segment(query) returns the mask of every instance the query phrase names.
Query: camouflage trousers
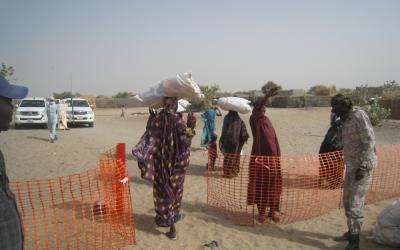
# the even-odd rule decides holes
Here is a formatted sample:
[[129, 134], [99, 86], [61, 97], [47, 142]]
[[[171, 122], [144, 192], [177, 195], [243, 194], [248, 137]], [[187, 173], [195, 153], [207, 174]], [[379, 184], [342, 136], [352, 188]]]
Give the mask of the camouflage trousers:
[[361, 226], [363, 222], [363, 216], [362, 212], [364, 205], [366, 195], [369, 190], [371, 184], [372, 176], [372, 172], [368, 172], [361, 180], [355, 181], [355, 171], [350, 169], [351, 170], [346, 170], [344, 187], [343, 196], [343, 201], [345, 212], [347, 219], [348, 228], [351, 234], [359, 234], [361, 230]]

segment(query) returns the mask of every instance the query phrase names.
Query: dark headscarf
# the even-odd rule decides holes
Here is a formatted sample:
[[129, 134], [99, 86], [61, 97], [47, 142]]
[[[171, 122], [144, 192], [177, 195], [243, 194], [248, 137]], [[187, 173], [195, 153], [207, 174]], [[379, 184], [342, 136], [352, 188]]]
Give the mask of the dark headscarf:
[[331, 105], [332, 107], [343, 106], [349, 108], [347, 109], [351, 109], [353, 106], [352, 100], [348, 97], [342, 94], [338, 94], [334, 96], [333, 96], [331, 100]]

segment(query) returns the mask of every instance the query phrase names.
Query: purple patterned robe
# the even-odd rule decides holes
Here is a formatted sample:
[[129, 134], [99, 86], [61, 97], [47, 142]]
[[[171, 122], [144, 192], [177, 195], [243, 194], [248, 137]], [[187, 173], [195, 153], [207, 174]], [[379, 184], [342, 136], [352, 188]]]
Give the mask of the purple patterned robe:
[[183, 194], [183, 187], [186, 171], [189, 164], [190, 148], [191, 139], [186, 134], [186, 126], [181, 118], [176, 114], [177, 104], [177, 99], [168, 97], [164, 99], [164, 109], [154, 118], [148, 131], [142, 137], [140, 141], [133, 150], [133, 154], [137, 157], [139, 168], [142, 170], [142, 178], [153, 181], [153, 193], [156, 215], [155, 221], [158, 226], [170, 226], [176, 215], [179, 213]]

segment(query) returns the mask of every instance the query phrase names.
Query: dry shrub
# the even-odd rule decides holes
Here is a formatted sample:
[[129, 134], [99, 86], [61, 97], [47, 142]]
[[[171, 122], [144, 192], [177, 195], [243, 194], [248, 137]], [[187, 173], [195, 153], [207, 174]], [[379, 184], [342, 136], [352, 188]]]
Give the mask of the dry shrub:
[[311, 87], [308, 92], [308, 94], [311, 94], [317, 96], [332, 96], [336, 95], [337, 91], [336, 86], [334, 85], [329, 86], [323, 85], [317, 85], [312, 87]]
[[393, 92], [388, 92], [384, 93], [382, 97], [379, 101], [380, 106], [391, 110], [391, 114], [390, 118], [395, 119], [400, 119], [400, 91], [391, 91]]
[[312, 87], [309, 92], [311, 94], [313, 94], [317, 96], [328, 96], [330, 95], [330, 91], [329, 87], [322, 85], [317, 85], [313, 87]]
[[400, 91], [395, 91], [391, 92], [386, 92], [383, 94], [381, 99], [384, 100], [393, 100], [400, 99]]

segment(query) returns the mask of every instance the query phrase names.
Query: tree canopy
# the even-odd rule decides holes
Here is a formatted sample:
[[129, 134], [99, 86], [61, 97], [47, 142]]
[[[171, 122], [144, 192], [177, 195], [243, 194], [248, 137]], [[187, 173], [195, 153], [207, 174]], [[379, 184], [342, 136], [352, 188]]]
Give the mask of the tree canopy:
[[9, 79], [14, 73], [14, 68], [11, 66], [7, 66], [6, 64], [2, 63], [0, 71], [0, 76], [2, 76], [6, 78], [7, 79]]
[[204, 96], [204, 100], [208, 105], [212, 105], [214, 99], [216, 99], [218, 90], [220, 89], [218, 85], [214, 85], [210, 87], [208, 86], [200, 86], [200, 88]]
[[269, 89], [276, 88], [279, 90], [283, 88], [282, 87], [274, 82], [272, 81], [268, 81], [267, 83], [262, 86], [261, 91], [265, 94], [267, 93]]
[[390, 80], [392, 81], [385, 81], [387, 82], [383, 84], [383, 87], [384, 91], [388, 92], [395, 91], [399, 91], [400, 89], [400, 85], [394, 80]]
[[65, 91], [61, 93], [53, 93], [53, 97], [56, 99], [62, 99], [71, 98], [80, 97], [81, 95], [82, 94], [78, 93], [73, 94], [73, 93], [69, 91]]

